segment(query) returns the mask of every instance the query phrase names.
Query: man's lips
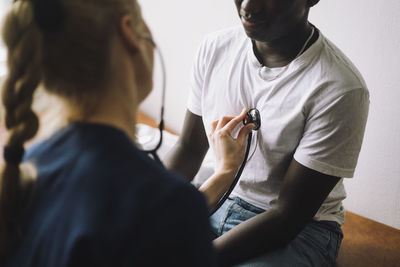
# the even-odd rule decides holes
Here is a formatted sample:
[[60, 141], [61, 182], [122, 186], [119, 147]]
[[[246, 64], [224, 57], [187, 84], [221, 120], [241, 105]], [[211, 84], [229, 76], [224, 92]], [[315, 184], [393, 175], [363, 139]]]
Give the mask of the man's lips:
[[243, 25], [243, 26], [248, 27], [254, 27], [267, 23], [267, 20], [248, 19], [244, 18], [246, 17], [241, 16], [241, 21]]

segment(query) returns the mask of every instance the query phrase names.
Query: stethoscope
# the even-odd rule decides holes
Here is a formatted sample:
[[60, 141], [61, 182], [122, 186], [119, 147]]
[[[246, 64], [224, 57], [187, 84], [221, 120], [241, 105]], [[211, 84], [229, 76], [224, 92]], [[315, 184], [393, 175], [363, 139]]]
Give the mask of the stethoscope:
[[[164, 121], [165, 94], [166, 90], [166, 71], [165, 62], [162, 54], [160, 49], [150, 35], [141, 35], [140, 38], [146, 39], [153, 45], [160, 62], [161, 69], [162, 73], [162, 96], [160, 120], [158, 128], [160, 133], [159, 141], [155, 148], [147, 150], [141, 150], [148, 154], [152, 158], [159, 164], [163, 166], [161, 161], [156, 152], [161, 147], [163, 139]], [[247, 138], [247, 144], [244, 159], [238, 171], [235, 176], [234, 180], [226, 192], [222, 196], [218, 201], [215, 207], [210, 211], [210, 216], [216, 212], [223, 204], [232, 192], [239, 180], [245, 166], [248, 161], [248, 158], [253, 134], [254, 133], [250, 132]], [[255, 126], [252, 131], [257, 131], [261, 125], [261, 116], [259, 110], [255, 108], [248, 110], [248, 111], [244, 120], [243, 119], [243, 124], [253, 123]]]
[[248, 158], [251, 145], [252, 138], [253, 136], [253, 131], [258, 131], [261, 125], [261, 116], [259, 110], [255, 108], [253, 108], [249, 110], [248, 111], [245, 118], [244, 117], [243, 124], [245, 125], [249, 123], [253, 123], [255, 126], [252, 131], [252, 132], [250, 132], [247, 138], [247, 144], [245, 152], [245, 156], [239, 169], [236, 174], [234, 179], [232, 183], [228, 189], [222, 196], [218, 201], [215, 207], [211, 210], [210, 215], [210, 216], [214, 214], [224, 203], [230, 195], [238, 182], [240, 178], [244, 168], [248, 162]]
[[163, 56], [159, 47], [153, 39], [150, 34], [143, 34], [138, 37], [148, 41], [152, 44], [159, 59], [161, 68], [162, 80], [162, 99], [161, 103], [160, 120], [158, 127], [160, 136], [157, 144], [153, 149], [143, 150], [142, 151], [149, 155], [152, 158], [156, 161], [159, 165], [164, 167], [163, 164], [160, 159], [156, 152], [161, 147], [163, 139], [164, 121], [164, 110], [165, 104], [166, 82], [166, 71], [165, 62]]

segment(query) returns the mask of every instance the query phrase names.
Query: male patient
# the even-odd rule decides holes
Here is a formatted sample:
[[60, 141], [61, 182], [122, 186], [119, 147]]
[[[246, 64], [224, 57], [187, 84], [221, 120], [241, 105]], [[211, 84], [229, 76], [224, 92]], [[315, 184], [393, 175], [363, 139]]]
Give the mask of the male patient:
[[346, 197], [342, 177], [353, 177], [361, 146], [368, 114], [369, 94], [362, 77], [347, 57], [314, 26], [308, 22], [309, 9], [317, 4], [320, 0], [234, 0], [242, 25], [209, 35], [200, 46], [194, 65], [187, 112], [181, 136], [166, 161], [168, 167], [192, 179], [198, 170], [209, 147], [207, 138], [212, 122], [224, 116], [238, 115], [243, 108], [257, 108], [261, 113], [261, 128], [253, 137], [251, 152], [256, 149], [229, 199], [210, 219], [217, 237], [214, 242], [221, 266], [334, 266], [343, 235], [340, 227], [344, 222], [344, 211], [341, 201]]

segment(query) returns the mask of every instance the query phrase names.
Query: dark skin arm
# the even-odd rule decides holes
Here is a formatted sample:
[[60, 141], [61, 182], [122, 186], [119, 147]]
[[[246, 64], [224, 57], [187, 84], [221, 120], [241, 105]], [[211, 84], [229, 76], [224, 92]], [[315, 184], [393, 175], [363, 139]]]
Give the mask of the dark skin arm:
[[165, 166], [169, 169], [173, 170], [182, 175], [189, 181], [191, 181], [197, 173], [206, 154], [209, 148], [209, 144], [207, 138], [203, 124], [202, 117], [198, 116], [187, 110], [182, 131], [177, 142], [169, 153], [164, 161]]
[[239, 225], [227, 233], [216, 239], [214, 243], [218, 253], [220, 266], [229, 266], [255, 257], [267, 252], [286, 245], [299, 234], [299, 233], [313, 217], [320, 207], [323, 202], [341, 178], [325, 175], [303, 166], [293, 159], [286, 173], [277, 204], [274, 208], [258, 215]]

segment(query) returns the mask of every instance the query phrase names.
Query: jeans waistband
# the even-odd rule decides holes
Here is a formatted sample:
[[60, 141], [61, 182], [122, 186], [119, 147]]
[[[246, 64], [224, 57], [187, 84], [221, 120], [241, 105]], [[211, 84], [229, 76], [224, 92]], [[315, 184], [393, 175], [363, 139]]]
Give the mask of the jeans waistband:
[[244, 209], [248, 210], [255, 213], [259, 214], [265, 211], [265, 210], [255, 206], [249, 203], [238, 197], [234, 197], [230, 196], [228, 199], [232, 201], [236, 204], [243, 208]]

